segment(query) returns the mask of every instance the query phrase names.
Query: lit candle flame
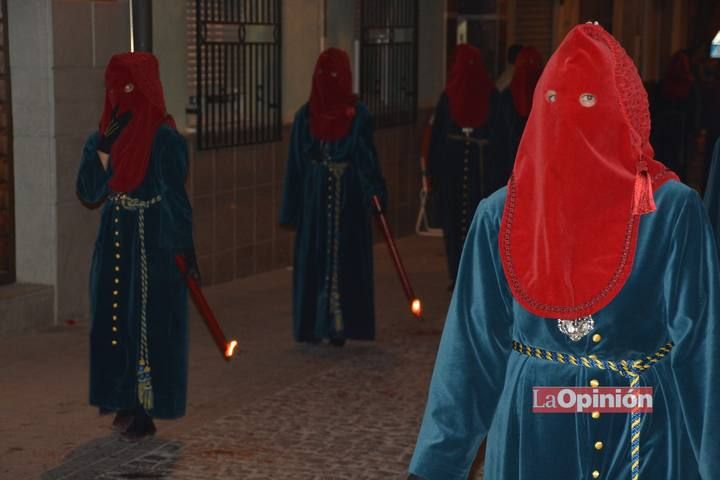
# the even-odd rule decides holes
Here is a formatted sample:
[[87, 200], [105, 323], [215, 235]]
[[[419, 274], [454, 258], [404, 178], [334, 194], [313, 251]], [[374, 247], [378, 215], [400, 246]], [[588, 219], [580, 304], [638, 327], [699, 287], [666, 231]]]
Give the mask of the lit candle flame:
[[225, 357], [229, 359], [233, 356], [234, 352], [234, 351], [238, 343], [236, 340], [231, 340], [227, 345], [227, 347], [225, 353]]
[[412, 301], [411, 306], [411, 310], [413, 314], [417, 317], [420, 317], [422, 314], [422, 306], [420, 300], [416, 298]]

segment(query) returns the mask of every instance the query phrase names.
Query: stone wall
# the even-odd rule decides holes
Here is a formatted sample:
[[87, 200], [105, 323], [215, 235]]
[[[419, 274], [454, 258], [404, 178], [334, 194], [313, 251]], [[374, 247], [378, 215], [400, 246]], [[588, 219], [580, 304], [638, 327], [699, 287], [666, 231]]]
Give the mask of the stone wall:
[[115, 2], [85, 2], [54, 0], [52, 4], [52, 27], [54, 120], [55, 128], [53, 143], [55, 170], [56, 174], [51, 178], [57, 223], [54, 237], [57, 250], [55, 283], [57, 300], [56, 323], [72, 318], [87, 318], [89, 309], [87, 286], [90, 260], [99, 222], [99, 211], [85, 208], [75, 194], [75, 182], [83, 145], [89, 134], [95, 130], [102, 110], [104, 94], [104, 69], [111, 55], [130, 49], [128, 0], [119, 0]]
[[53, 114], [52, 42], [51, 33], [52, 12], [49, 1], [8, 0], [7, 4], [8, 12], [8, 27], [12, 98], [16, 245], [17, 282], [53, 285], [56, 277], [55, 210], [55, 190], [54, 181], [56, 169], [53, 152], [54, 119]]

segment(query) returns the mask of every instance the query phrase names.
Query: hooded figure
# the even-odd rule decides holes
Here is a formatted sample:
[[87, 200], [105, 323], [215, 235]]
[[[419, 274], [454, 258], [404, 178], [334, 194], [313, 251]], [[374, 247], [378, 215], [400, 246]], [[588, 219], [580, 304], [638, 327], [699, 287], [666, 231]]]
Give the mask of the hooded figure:
[[517, 56], [512, 78], [509, 87], [501, 93], [499, 105], [500, 128], [506, 147], [503, 152], [508, 156], [503, 162], [508, 168], [506, 172], [507, 176], [503, 179], [503, 185], [507, 183], [515, 160], [515, 156], [531, 109], [534, 90], [543, 68], [543, 61], [540, 53], [534, 47], [524, 47]]
[[313, 77], [310, 100], [296, 114], [292, 130], [280, 217], [280, 224], [296, 227], [293, 280], [293, 333], [296, 341], [316, 343], [328, 338], [335, 346], [342, 346], [346, 339], [373, 340], [375, 335], [374, 319], [371, 202], [373, 196], [378, 195], [383, 203], [386, 195], [385, 186], [373, 141], [373, 124], [371, 115], [352, 93], [352, 80], [349, 58], [344, 51], [332, 48], [323, 52], [318, 58]]
[[690, 57], [683, 51], [678, 51], [673, 56], [664, 78], [658, 85], [651, 102], [652, 112], [652, 143], [658, 160], [678, 173], [684, 180], [688, 161], [691, 156], [695, 138], [700, 128], [700, 117], [701, 111], [700, 98], [691, 69]]
[[[649, 142], [650, 125], [646, 93], [632, 61], [612, 36], [597, 25], [587, 24], [573, 28], [549, 61], [537, 85], [530, 114], [509, 185], [480, 204], [469, 233], [431, 381], [429, 397], [410, 472], [425, 480], [465, 479], [479, 444], [487, 436], [484, 478], [488, 480], [530, 479], [712, 479], [720, 469], [720, 412], [710, 400], [720, 395], [716, 374], [720, 369], [720, 272], [711, 228], [700, 198], [654, 158]], [[597, 403], [564, 414], [534, 413], [534, 408], [563, 404], [554, 397], [536, 397], [535, 387], [653, 388], [653, 412], [600, 413]]]
[[185, 415], [188, 343], [187, 322], [188, 312], [186, 286], [174, 262], [175, 255], [183, 254], [193, 274], [197, 275], [192, 236], [191, 208], [184, 187], [188, 165], [185, 139], [176, 131], [173, 120], [166, 113], [157, 59], [149, 53], [125, 53], [111, 57], [105, 74], [106, 96], [99, 132], [92, 134], [85, 145], [76, 186], [79, 199], [92, 206], [102, 205], [101, 223], [91, 264], [90, 285], [91, 322], [90, 347], [90, 403], [100, 408], [102, 413], [117, 412], [114, 425], [132, 439], [154, 433], [155, 429], [151, 418], [175, 418]]
[[497, 154], [494, 134], [497, 98], [498, 94], [486, 70], [479, 50], [467, 44], [461, 44], [455, 49], [454, 63], [445, 89], [436, 107], [428, 156], [428, 170], [439, 201], [439, 208], [444, 235], [450, 281], [454, 284], [461, 252], [472, 216], [479, 201], [503, 185], [504, 166], [496, 162]]

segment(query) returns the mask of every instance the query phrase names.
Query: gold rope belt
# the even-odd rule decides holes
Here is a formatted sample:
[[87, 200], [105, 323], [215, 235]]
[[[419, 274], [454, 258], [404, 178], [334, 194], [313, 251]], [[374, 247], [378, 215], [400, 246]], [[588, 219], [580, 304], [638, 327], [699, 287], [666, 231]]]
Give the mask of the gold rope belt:
[[[529, 346], [517, 341], [512, 341], [513, 350], [528, 357], [587, 368], [594, 368], [611, 371], [625, 378], [630, 378], [630, 387], [634, 389], [639, 385], [640, 375], [669, 354], [674, 344], [670, 342], [659, 348], [657, 352], [639, 359], [614, 361], [610, 360], [602, 360], [594, 356], [578, 356], [551, 351], [536, 347]], [[631, 435], [631, 480], [639, 480], [640, 448], [640, 434], [641, 414], [637, 408], [631, 411], [630, 419]]]
[[333, 203], [328, 205], [327, 213], [328, 235], [327, 239], [328, 245], [327, 244], [330, 271], [326, 277], [326, 281], [330, 284], [329, 307], [330, 313], [333, 318], [335, 331], [338, 335], [344, 330], [344, 324], [340, 299], [339, 276], [340, 245], [339, 241], [341, 214], [342, 186], [342, 177], [348, 165], [348, 162], [338, 163], [334, 163], [327, 161], [325, 165], [330, 173], [333, 189], [329, 191], [329, 201], [331, 196], [334, 197]]
[[154, 400], [151, 378], [151, 371], [148, 348], [147, 321], [148, 278], [146, 245], [145, 244], [145, 233], [144, 210], [161, 201], [161, 196], [157, 195], [146, 201], [133, 198], [123, 194], [113, 194], [109, 198], [113, 204], [125, 210], [138, 212], [138, 231], [140, 243], [140, 266], [141, 288], [140, 335], [140, 352], [137, 371], [138, 392], [138, 400], [147, 412], [153, 408]]

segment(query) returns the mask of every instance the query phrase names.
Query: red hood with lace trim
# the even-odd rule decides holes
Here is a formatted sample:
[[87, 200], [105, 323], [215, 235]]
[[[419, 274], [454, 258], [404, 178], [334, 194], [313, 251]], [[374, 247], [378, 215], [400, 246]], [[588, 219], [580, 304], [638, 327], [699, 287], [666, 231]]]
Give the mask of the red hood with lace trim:
[[654, 159], [649, 141], [650, 125], [647, 96], [633, 62], [614, 38], [599, 26], [584, 23], [571, 30], [546, 65], [535, 90], [532, 108], [519, 148], [508, 190], [499, 239], [503, 268], [514, 297], [522, 306], [535, 315], [557, 319], [573, 319], [594, 313], [606, 306], [619, 293], [630, 274], [634, 261], [640, 217], [655, 211], [654, 191], [675, 175]]

